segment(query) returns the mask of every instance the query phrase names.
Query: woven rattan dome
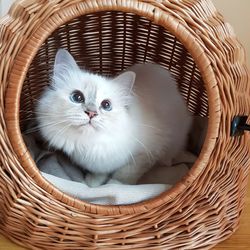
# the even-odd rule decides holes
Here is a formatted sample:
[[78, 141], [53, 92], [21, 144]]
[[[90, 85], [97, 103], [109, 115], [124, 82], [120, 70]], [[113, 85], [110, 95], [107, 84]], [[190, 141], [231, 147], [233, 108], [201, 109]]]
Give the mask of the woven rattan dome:
[[[248, 75], [244, 51], [230, 27], [216, 10], [210, 0], [73, 0], [21, 0], [13, 5], [8, 15], [0, 21], [1, 123], [0, 157], [1, 161], [0, 176], [0, 232], [19, 244], [34, 249], [156, 249], [207, 249], [229, 236], [237, 229], [241, 212], [243, 207], [249, 168], [250, 139], [248, 134], [236, 137], [230, 137], [231, 121], [235, 115], [249, 115], [250, 109]], [[67, 48], [81, 65], [101, 73], [112, 75], [134, 63], [155, 62], [169, 69], [176, 78], [181, 92], [186, 100], [190, 111], [196, 115], [209, 117], [209, 124], [205, 142], [198, 159], [186, 177], [169, 191], [151, 200], [129, 206], [104, 206], [89, 204], [75, 199], [59, 191], [41, 176], [22, 139], [21, 130], [34, 107], [34, 101], [49, 82], [49, 75], [56, 51], [60, 47]]]

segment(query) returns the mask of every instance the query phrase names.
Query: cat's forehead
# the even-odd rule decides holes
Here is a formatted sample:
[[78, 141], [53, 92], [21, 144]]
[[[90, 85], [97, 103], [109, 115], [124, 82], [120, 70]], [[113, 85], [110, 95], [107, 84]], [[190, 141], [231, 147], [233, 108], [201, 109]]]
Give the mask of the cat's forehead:
[[107, 95], [113, 96], [112, 95], [113, 89], [110, 80], [100, 76], [91, 74], [84, 74], [81, 79], [81, 89], [85, 94], [87, 96], [92, 99], [93, 99]]
[[96, 82], [88, 80], [84, 80], [83, 85], [83, 89], [86, 94], [88, 94], [88, 96], [96, 97], [98, 89], [98, 84]]

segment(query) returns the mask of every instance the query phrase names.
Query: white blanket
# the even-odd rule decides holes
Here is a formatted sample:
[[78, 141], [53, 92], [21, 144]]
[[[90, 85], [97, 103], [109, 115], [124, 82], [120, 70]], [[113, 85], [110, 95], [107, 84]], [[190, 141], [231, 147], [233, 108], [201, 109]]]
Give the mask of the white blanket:
[[174, 166], [170, 167], [155, 167], [152, 169], [141, 178], [138, 185], [127, 185], [119, 183], [106, 184], [98, 187], [90, 187], [85, 183], [84, 172], [79, 168], [73, 164], [63, 155], [57, 152], [52, 152], [41, 149], [35, 139], [32, 135], [24, 135], [24, 139], [31, 154], [42, 174], [45, 178], [61, 191], [74, 197], [85, 201], [97, 204], [111, 204], [115, 205], [120, 204], [128, 204], [135, 203], [152, 198], [167, 190], [184, 176], [188, 171], [190, 166], [192, 165], [196, 158], [194, 155], [188, 152], [183, 152], [174, 163]]

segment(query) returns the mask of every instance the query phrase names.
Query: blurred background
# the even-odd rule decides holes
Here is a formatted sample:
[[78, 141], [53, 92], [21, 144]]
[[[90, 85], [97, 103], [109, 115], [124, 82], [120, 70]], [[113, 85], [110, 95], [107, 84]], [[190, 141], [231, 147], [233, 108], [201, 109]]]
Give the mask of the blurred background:
[[223, 14], [226, 21], [230, 23], [233, 27], [239, 39], [244, 46], [246, 50], [247, 54], [248, 64], [250, 63], [250, 13], [249, 15], [250, 7], [250, 0], [213, 0], [214, 3], [218, 10]]
[[[241, 42], [244, 46], [247, 52], [248, 64], [250, 61], [250, 13], [249, 15], [250, 7], [250, 0], [213, 0], [214, 3], [217, 8], [224, 16], [226, 20], [227, 21], [233, 26], [236, 33]], [[14, 1], [15, 0], [0, 0], [0, 16], [4, 15], [8, 10], [10, 6]]]

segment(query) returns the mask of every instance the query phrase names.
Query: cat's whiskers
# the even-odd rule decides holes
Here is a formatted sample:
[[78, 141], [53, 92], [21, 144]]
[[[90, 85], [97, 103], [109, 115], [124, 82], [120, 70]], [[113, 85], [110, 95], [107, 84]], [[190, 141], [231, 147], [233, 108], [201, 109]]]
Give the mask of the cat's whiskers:
[[27, 114], [38, 115], [42, 115], [52, 117], [54, 117], [54, 114], [64, 115], [66, 114], [58, 113], [60, 112], [54, 113], [53, 111], [53, 115], [52, 115], [47, 112], [48, 113], [44, 112], [30, 111], [26, 113], [29, 113]]
[[109, 130], [105, 125], [105, 124], [101, 118], [100, 120], [96, 120], [92, 121], [92, 125], [94, 128], [101, 129], [106, 131], [110, 131]]
[[140, 123], [139, 123], [136, 125], [150, 128], [160, 131], [159, 132], [163, 131], [162, 130], [162, 129], [155, 127], [151, 125]]
[[[53, 112], [53, 115], [50, 114], [45, 112], [29, 111], [27, 112], [33, 115], [35, 115], [35, 117], [31, 117], [21, 120], [24, 121], [35, 121], [38, 119], [36, 118], [45, 119], [51, 118], [56, 119], [65, 119], [65, 123], [66, 121], [66, 119], [72, 119], [76, 120], [79, 119], [79, 115], [76, 111], [75, 113], [75, 108], [72, 108], [68, 110], [67, 114], [57, 112]], [[82, 120], [82, 117], [80, 117], [80, 120]], [[70, 116], [71, 115], [73, 116]]]
[[144, 143], [142, 143], [139, 139], [134, 136], [131, 136], [132, 140], [133, 139], [141, 145], [145, 151], [150, 162], [152, 162], [154, 158], [154, 157], [151, 151], [147, 149], [147, 148]]
[[23, 119], [21, 120], [24, 121], [36, 121], [37, 119], [38, 118], [43, 119], [48, 118], [46, 119], [51, 118], [64, 118], [68, 116], [59, 116], [45, 115], [40, 115], [36, 117], [31, 117]]
[[137, 164], [133, 155], [131, 151], [129, 149], [128, 152], [135, 166], [137, 166]]
[[[149, 160], [149, 161], [153, 161], [154, 157], [151, 151], [149, 150], [148, 149], [145, 145], [145, 144], [141, 142], [138, 138], [133, 135], [129, 136], [144, 148], [142, 149], [146, 150], [145, 151]], [[102, 129], [103, 129], [109, 132], [113, 133], [113, 130], [110, 129], [110, 126], [104, 126], [105, 123], [101, 123], [100, 120], [98, 123]], [[131, 152], [128, 153], [131, 154], [132, 157], [134, 162], [135, 162], [134, 158]], [[156, 129], [158, 128], [148, 125], [154, 129]], [[145, 124], [140, 124], [143, 125], [148, 126]]]
[[58, 132], [54, 134], [50, 140], [50, 145], [53, 144], [53, 141], [58, 139], [57, 138], [57, 137], [63, 134], [71, 125], [72, 124], [67, 124], [59, 130], [58, 131]]
[[[49, 116], [49, 114], [47, 113], [50, 111], [51, 107], [49, 104], [43, 103], [41, 104], [46, 104], [49, 109], [48, 112], [44, 112], [36, 111], [29, 110], [31, 111], [20, 110], [27, 113], [35, 114], [34, 115], [38, 114], [47, 115]], [[68, 113], [73, 112], [71, 113], [76, 113], [75, 109], [76, 111], [76, 108], [74, 107], [70, 107], [72, 108], [68, 108], [67, 111]], [[54, 114], [62, 115], [66, 115], [61, 113], [63, 112], [59, 112], [53, 111], [53, 115], [50, 115], [53, 116], [54, 116]]]
[[56, 126], [61, 124], [65, 123], [65, 121], [61, 121], [59, 122], [52, 122], [41, 125], [39, 125], [32, 127], [31, 128], [26, 130], [25, 132], [24, 130], [24, 134], [27, 134], [39, 131], [41, 128]]

